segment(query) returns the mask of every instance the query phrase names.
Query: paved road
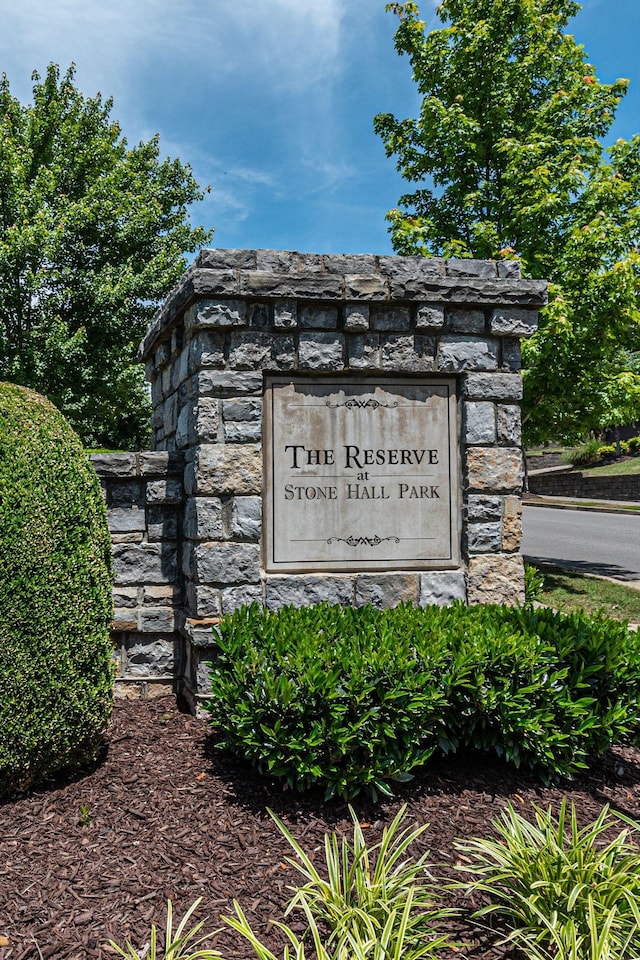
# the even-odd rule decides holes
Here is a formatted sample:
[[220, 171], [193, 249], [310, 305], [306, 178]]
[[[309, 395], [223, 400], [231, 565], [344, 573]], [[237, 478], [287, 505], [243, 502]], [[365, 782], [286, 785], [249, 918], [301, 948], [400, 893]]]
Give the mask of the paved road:
[[566, 510], [543, 507], [525, 507], [523, 515], [523, 531], [522, 554], [527, 558], [558, 564], [591, 573], [618, 579], [640, 581], [640, 515], [603, 513]]

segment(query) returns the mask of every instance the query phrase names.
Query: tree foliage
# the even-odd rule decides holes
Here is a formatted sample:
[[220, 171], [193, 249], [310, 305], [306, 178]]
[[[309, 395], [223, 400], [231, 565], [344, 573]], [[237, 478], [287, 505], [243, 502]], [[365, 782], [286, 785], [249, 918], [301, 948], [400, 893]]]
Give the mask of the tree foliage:
[[85, 98], [75, 87], [73, 64], [64, 75], [51, 63], [44, 78], [33, 74], [33, 103], [23, 106], [11, 93], [7, 75], [0, 80], [0, 378], [32, 387], [47, 395], [67, 417], [87, 445], [132, 446], [144, 442], [149, 410], [141, 368], [135, 364], [136, 348], [157, 305], [178, 280], [186, 264], [182, 253], [195, 250], [210, 239], [211, 233], [189, 224], [188, 205], [204, 196], [189, 168], [177, 160], [161, 159], [158, 136], [129, 148], [118, 123], [111, 119], [112, 99]]
[[400, 198], [400, 208], [388, 213], [394, 249], [403, 254], [520, 259], [524, 275], [550, 280], [550, 305], [542, 312], [539, 333], [525, 345], [525, 430], [529, 440], [564, 439], [640, 416], [640, 381], [631, 358], [640, 346], [640, 313], [638, 309], [640, 225], [640, 137], [618, 141], [606, 152], [603, 145], [629, 81], [600, 82], [582, 47], [564, 29], [581, 7], [572, 0], [444, 0], [436, 13], [443, 26], [428, 32], [415, 3], [392, 3], [387, 6], [401, 18], [395, 39], [397, 51], [408, 56], [422, 101], [418, 118], [402, 120], [380, 113], [373, 122], [389, 156], [396, 155], [399, 172], [418, 189]]

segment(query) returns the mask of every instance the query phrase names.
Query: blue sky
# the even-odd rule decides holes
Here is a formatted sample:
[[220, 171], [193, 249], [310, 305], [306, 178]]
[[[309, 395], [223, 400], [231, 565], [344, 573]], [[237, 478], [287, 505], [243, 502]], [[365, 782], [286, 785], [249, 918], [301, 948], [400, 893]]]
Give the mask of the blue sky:
[[[382, 0], [103, 0], [0, 0], [0, 71], [8, 73], [13, 93], [26, 103], [31, 97], [31, 70], [44, 71], [49, 61], [77, 64], [77, 85], [87, 95], [114, 96], [113, 113], [131, 144], [159, 132], [162, 151], [191, 164], [200, 183], [211, 185], [211, 193], [192, 213], [193, 220], [216, 228], [214, 246], [243, 248], [268, 247], [315, 252], [391, 253], [384, 213], [396, 203], [405, 186], [372, 130], [372, 116], [379, 111], [415, 117], [418, 103], [407, 60], [398, 56], [392, 44], [397, 19], [385, 10]], [[630, 77], [630, 92], [620, 108], [612, 137], [629, 137], [640, 129], [640, 0], [583, 0], [583, 10], [570, 26], [603, 80]], [[434, 0], [421, 0], [421, 15], [435, 27]]]

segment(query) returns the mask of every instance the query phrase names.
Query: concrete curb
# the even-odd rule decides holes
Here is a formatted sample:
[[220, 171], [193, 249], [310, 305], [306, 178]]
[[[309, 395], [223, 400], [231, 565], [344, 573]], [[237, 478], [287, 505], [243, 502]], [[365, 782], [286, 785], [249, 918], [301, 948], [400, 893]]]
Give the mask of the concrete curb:
[[636, 501], [629, 501], [629, 507], [619, 502], [609, 505], [605, 502], [595, 505], [591, 504], [580, 505], [562, 500], [556, 501], [550, 498], [543, 499], [529, 499], [525, 497], [523, 500], [523, 506], [544, 507], [549, 507], [562, 510], [571, 510], [581, 512], [599, 512], [615, 514], [635, 514], [640, 515], [640, 504]]

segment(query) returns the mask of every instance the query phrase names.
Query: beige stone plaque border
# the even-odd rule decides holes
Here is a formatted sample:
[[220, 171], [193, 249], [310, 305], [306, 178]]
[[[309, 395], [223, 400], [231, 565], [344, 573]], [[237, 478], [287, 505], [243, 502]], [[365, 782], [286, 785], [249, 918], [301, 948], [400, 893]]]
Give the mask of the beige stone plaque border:
[[[331, 376], [268, 376], [265, 381], [263, 420], [264, 495], [263, 500], [263, 567], [267, 573], [453, 569], [460, 565], [460, 452], [456, 382], [454, 378], [397, 376], [357, 378], [344, 373]], [[406, 419], [403, 432], [397, 403], [381, 402], [391, 394], [417, 406], [415, 417], [419, 418], [419, 405], [440, 396], [443, 405], [429, 411], [438, 452], [420, 447], [427, 441], [417, 419], [415, 439]], [[286, 419], [275, 412], [284, 391], [298, 385], [307, 396], [315, 389], [314, 402], [307, 404], [306, 420], [288, 433]], [[359, 427], [373, 431], [358, 441], [370, 446], [357, 446], [357, 418], [365, 414], [387, 420], [387, 429], [378, 436], [374, 422]], [[382, 481], [365, 470], [365, 448], [370, 458], [392, 456], [383, 468], [389, 471]], [[311, 511], [319, 515], [316, 537], [296, 537], [291, 534], [308, 532], [305, 521]], [[423, 511], [434, 513], [433, 538], [414, 535], [423, 529]], [[336, 419], [349, 417], [356, 433], [349, 433], [350, 445], [337, 428]], [[428, 464], [430, 455], [439, 457], [430, 469], [438, 480], [421, 481], [422, 461]], [[307, 445], [285, 448], [284, 439], [300, 443], [307, 436]], [[314, 422], [315, 439], [305, 432], [303, 424]], [[333, 422], [323, 424], [323, 412], [335, 411]], [[408, 465], [398, 463], [404, 452]], [[410, 394], [425, 393], [424, 401]], [[322, 463], [325, 449], [330, 462]], [[389, 430], [389, 421], [398, 431]]]

